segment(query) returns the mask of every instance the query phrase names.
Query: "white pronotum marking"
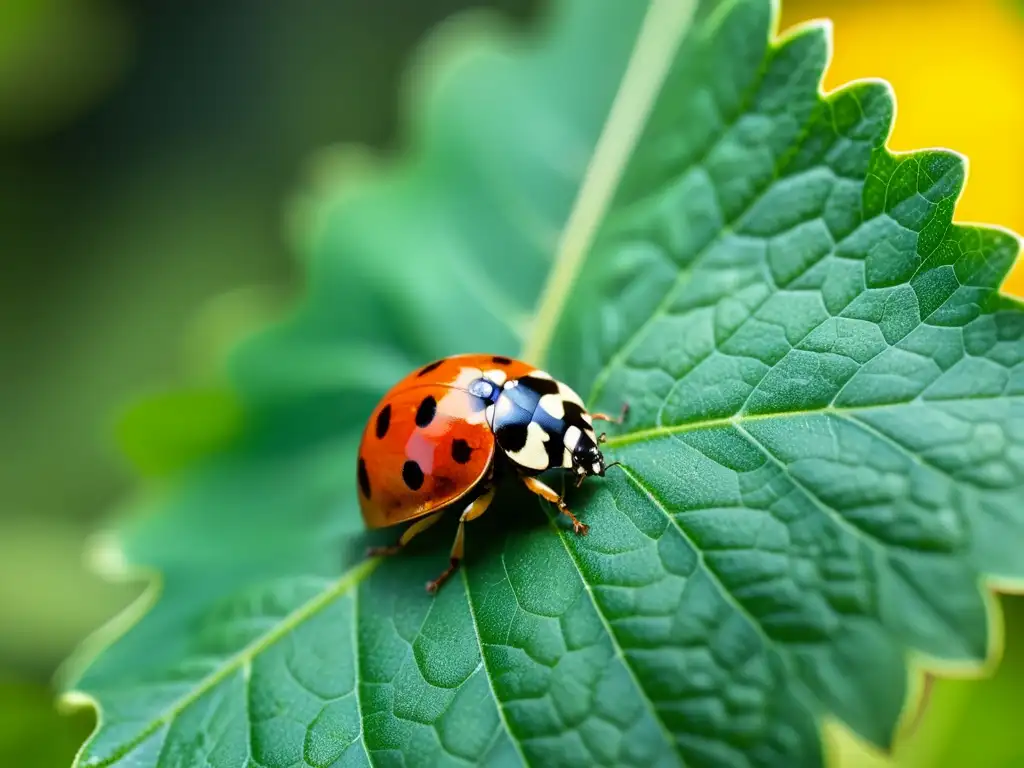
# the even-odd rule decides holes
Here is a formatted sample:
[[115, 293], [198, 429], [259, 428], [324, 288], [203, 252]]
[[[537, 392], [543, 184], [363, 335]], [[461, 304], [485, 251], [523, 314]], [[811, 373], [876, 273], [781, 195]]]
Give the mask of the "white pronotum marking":
[[538, 402], [539, 407], [542, 409], [554, 419], [562, 419], [564, 416], [563, 398], [557, 394], [551, 395], [543, 395]]
[[460, 367], [460, 371], [452, 385], [453, 387], [463, 389], [468, 389], [470, 384], [483, 376], [483, 372], [479, 368], [467, 367]]
[[467, 367], [461, 367], [449, 393], [442, 397], [438, 404], [439, 412], [450, 415], [459, 414], [468, 424], [477, 424], [490, 423], [489, 416], [486, 411], [477, 411], [465, 406], [474, 396], [462, 390], [468, 390], [471, 383], [482, 377], [482, 372], [479, 368]]
[[494, 370], [489, 370], [483, 373], [483, 378], [484, 378], [494, 383], [499, 388], [503, 386], [506, 381], [507, 377], [506, 373], [502, 370], [498, 369], [492, 369]]
[[563, 467], [570, 469], [573, 467], [573, 453], [582, 435], [581, 430], [574, 425], [570, 425], [564, 435], [563, 441], [565, 448], [563, 459]]
[[527, 441], [521, 450], [508, 453], [509, 458], [521, 466], [533, 469], [540, 470], [548, 468], [548, 456], [545, 444], [551, 437], [538, 423], [531, 421], [527, 427]]
[[492, 412], [492, 425], [496, 421], [499, 423], [507, 421], [513, 412], [514, 405], [510, 397], [500, 396], [494, 405], [487, 408]]
[[563, 400], [577, 404], [583, 411], [586, 418], [589, 424], [589, 414], [587, 414], [585, 405], [579, 395], [569, 387], [563, 383], [557, 382], [559, 390], [559, 395]]

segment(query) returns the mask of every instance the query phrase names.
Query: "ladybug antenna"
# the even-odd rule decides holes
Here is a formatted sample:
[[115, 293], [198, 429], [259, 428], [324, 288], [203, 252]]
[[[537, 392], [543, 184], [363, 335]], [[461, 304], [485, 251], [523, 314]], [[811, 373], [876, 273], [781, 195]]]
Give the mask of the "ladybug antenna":
[[615, 461], [611, 463], [606, 465], [605, 470], [609, 469], [616, 466], [620, 466], [621, 467], [622, 465], [620, 461]]

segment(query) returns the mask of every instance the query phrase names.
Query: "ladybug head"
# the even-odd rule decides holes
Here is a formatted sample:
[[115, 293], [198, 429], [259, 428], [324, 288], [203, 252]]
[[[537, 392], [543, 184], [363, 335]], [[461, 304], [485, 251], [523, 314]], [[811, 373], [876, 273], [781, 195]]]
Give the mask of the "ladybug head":
[[595, 438], [592, 433], [581, 431], [576, 439], [575, 444], [571, 449], [572, 461], [572, 470], [577, 479], [577, 488], [589, 476], [604, 476], [607, 469], [612, 466], [616, 466], [618, 462], [606, 465], [604, 457], [598, 445], [604, 438], [603, 434]]

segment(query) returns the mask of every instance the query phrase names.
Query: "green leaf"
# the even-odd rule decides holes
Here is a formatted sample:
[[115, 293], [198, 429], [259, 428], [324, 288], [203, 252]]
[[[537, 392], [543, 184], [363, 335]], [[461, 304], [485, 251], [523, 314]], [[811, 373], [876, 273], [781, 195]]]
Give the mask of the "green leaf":
[[[941, 151], [894, 156], [883, 148], [893, 117], [893, 96], [882, 82], [857, 83], [824, 98], [818, 89], [828, 54], [828, 27], [809, 26], [773, 42], [774, 6], [766, 0], [595, 5], [592, 0], [564, 0], [532, 43], [464, 22], [436, 40], [425, 61], [408, 157], [388, 168], [346, 153], [303, 207], [310, 288], [294, 316], [238, 349], [232, 370], [247, 413], [238, 444], [192, 467], [119, 530], [126, 562], [161, 574], [154, 605], [126, 632], [106, 631], [68, 684], [102, 705], [102, 723], [78, 757], [83, 765], [700, 765], [811, 766], [823, 763], [818, 724], [834, 716], [880, 747], [890, 744], [906, 696], [907, 656], [977, 666], [993, 644], [982, 581], [1024, 579], [1024, 402], [1024, 312], [997, 290], [1020, 245], [1010, 233], [950, 223], [965, 174], [961, 158]], [[365, 536], [355, 503], [353, 467], [360, 429], [371, 407], [396, 378], [436, 356], [463, 351], [521, 354], [577, 387], [594, 410], [631, 404], [631, 418], [608, 440], [608, 454], [623, 465], [568, 496], [592, 530], [580, 538], [524, 491], [511, 486], [467, 534], [468, 557], [458, 576], [432, 598], [422, 588], [446, 563], [452, 527], [437, 526], [398, 558], [365, 560], [363, 547], [398, 535]]]

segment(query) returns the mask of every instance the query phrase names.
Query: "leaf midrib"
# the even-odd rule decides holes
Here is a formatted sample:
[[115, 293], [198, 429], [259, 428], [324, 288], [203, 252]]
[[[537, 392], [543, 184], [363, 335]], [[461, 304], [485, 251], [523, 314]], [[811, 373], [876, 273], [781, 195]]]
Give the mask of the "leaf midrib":
[[643, 131], [680, 45], [689, 31], [696, 10], [697, 0], [651, 0], [621, 82], [598, 140], [562, 234], [551, 272], [542, 289], [530, 331], [520, 356], [538, 367], [543, 365], [552, 339], [572, 287], [583, 266], [586, 256], [621, 180], [624, 170]]
[[[538, 366], [543, 365], [558, 321], [608, 206], [612, 199], [681, 43], [689, 30], [696, 7], [696, 0], [651, 0], [624, 74], [562, 234], [552, 269], [542, 289], [531, 327], [520, 356]], [[524, 764], [529, 764], [521, 743], [513, 733], [496, 690], [477, 623], [466, 568], [463, 563], [462, 581], [481, 655], [481, 662], [503, 727]], [[615, 651], [674, 751], [673, 740], [626, 660], [615, 636], [591, 595], [591, 599]], [[587, 593], [592, 589], [576, 563], [576, 567]]]
[[502, 726], [514, 748], [522, 760], [525, 767], [529, 765], [522, 744], [518, 738], [513, 734], [505, 712], [503, 704], [497, 693], [491, 671], [487, 666], [483, 638], [481, 634], [475, 608], [470, 591], [467, 573], [467, 569], [463, 567], [460, 575], [465, 592], [472, 625], [480, 654], [480, 664], [485, 677], [488, 683], [488, 687], [494, 700], [495, 707]]
[[971, 402], [981, 400], [1007, 400], [1018, 399], [1024, 396], [1008, 394], [999, 394], [976, 397], [925, 398], [920, 396], [906, 400], [845, 407], [829, 405], [818, 408], [800, 409], [751, 414], [738, 414], [670, 425], [661, 425], [610, 436], [606, 440], [604, 445], [609, 448], [623, 447], [663, 437], [719, 427], [741, 427], [745, 424], [771, 420], [817, 415], [832, 415], [843, 417], [847, 415], [919, 405]]
[[567, 539], [566, 531], [556, 523], [555, 516], [548, 504], [548, 508], [544, 510], [550, 527], [554, 530], [576, 570], [584, 589], [587, 593], [594, 611], [602, 625], [612, 647], [614, 655], [619, 659], [627, 675], [633, 683], [637, 692], [666, 741], [672, 753], [679, 758], [678, 747], [674, 736], [657, 709], [656, 705], [638, 677], [636, 671], [630, 662], [603, 608], [594, 593], [593, 585], [586, 575], [578, 557]]

